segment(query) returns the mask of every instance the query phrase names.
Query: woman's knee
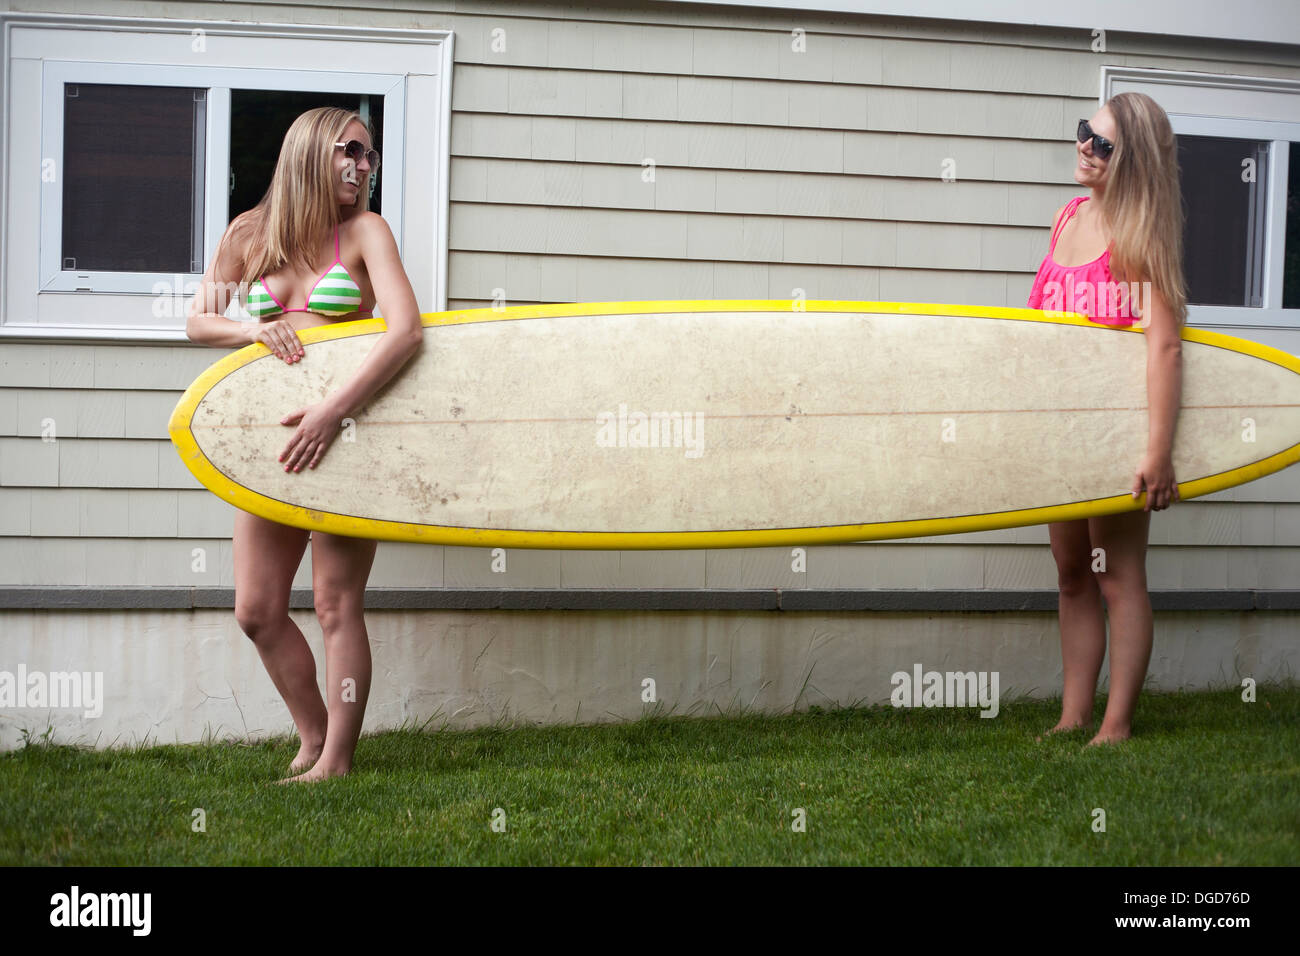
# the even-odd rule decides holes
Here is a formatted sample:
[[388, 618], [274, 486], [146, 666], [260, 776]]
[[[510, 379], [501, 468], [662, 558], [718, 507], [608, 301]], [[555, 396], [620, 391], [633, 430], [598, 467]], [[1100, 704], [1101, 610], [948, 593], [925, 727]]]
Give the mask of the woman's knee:
[[1061, 593], [1068, 596], [1083, 594], [1096, 587], [1092, 571], [1092, 556], [1087, 522], [1082, 520], [1049, 524], [1051, 552], [1057, 568], [1058, 586]]
[[1088, 562], [1071, 558], [1063, 561], [1058, 560], [1057, 564], [1058, 580], [1058, 588], [1061, 594], [1068, 596], [1082, 595], [1097, 588], [1097, 582], [1093, 572]]
[[1062, 594], [1071, 595], [1084, 593], [1096, 587], [1090, 553], [1086, 547], [1079, 548], [1076, 542], [1053, 541], [1052, 553], [1057, 567], [1058, 587]]
[[314, 598], [314, 608], [323, 633], [327, 636], [363, 620], [364, 595], [330, 588], [317, 588]]
[[288, 608], [275, 603], [260, 602], [253, 600], [242, 601], [237, 595], [235, 605], [235, 616], [238, 626], [250, 640], [257, 642], [279, 632], [288, 620]]
[[1095, 573], [1096, 583], [1109, 606], [1117, 601], [1133, 598], [1149, 599], [1145, 570], [1141, 565], [1131, 565], [1124, 564], [1110, 566]]
[[1091, 520], [1093, 537], [1098, 544], [1098, 565], [1095, 569], [1097, 583], [1108, 603], [1139, 595], [1147, 599], [1146, 557], [1149, 514], [1135, 512]]

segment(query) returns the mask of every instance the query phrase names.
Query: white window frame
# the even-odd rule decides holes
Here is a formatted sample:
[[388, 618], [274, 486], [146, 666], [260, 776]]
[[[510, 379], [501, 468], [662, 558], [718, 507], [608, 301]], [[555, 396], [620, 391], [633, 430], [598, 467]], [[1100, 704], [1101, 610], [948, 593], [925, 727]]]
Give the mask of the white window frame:
[[[1300, 142], [1300, 82], [1280, 79], [1103, 66], [1100, 103], [1125, 90], [1145, 92], [1162, 105], [1187, 99], [1183, 94], [1213, 90], [1216, 114], [1179, 111], [1182, 102], [1167, 111], [1175, 134], [1269, 141], [1265, 206], [1262, 306], [1258, 307], [1193, 305], [1188, 307], [1188, 325], [1300, 330], [1300, 308], [1282, 308], [1286, 220], [1286, 198], [1291, 142]], [[1279, 118], [1252, 104], [1252, 94], [1294, 96], [1295, 121]], [[1221, 115], [1226, 108], [1238, 115]]]
[[[403, 131], [400, 122], [388, 122], [389, 115], [401, 116], [405, 110], [403, 77], [383, 74], [348, 73], [344, 74], [290, 70], [112, 64], [54, 60], [43, 65], [41, 156], [58, 158], [64, 156], [64, 84], [103, 84], [201, 88], [207, 90], [203, 197], [196, 197], [204, 215], [204, 266], [210, 259], [229, 221], [228, 195], [231, 104], [231, 90], [292, 91], [370, 95], [384, 97], [384, 129], [377, 132], [384, 149], [383, 177], [399, 185], [403, 179]], [[155, 289], [199, 282], [202, 271], [177, 275], [162, 273], [69, 271], [61, 268], [63, 179], [42, 184], [39, 291], [153, 294]], [[402, 211], [400, 189], [395, 189], [393, 209], [384, 214], [396, 236], [401, 233]]]
[[[230, 89], [292, 90], [384, 96], [384, 130], [377, 130], [384, 155], [384, 216], [393, 232], [422, 312], [446, 309], [452, 48], [453, 34], [444, 30], [399, 29], [2, 12], [3, 58], [0, 62], [0, 339], [185, 341], [185, 314], [201, 274], [91, 273], [88, 282], [61, 270], [62, 182], [44, 183], [40, 157], [63, 156], [63, 83], [68, 82], [181, 86], [208, 89], [204, 143], [204, 266], [209, 262], [228, 220]], [[25, 117], [39, 108], [39, 125], [23, 126], [29, 133], [9, 135], [17, 116]], [[37, 92], [40, 106], [14, 105], [18, 90]], [[339, 57], [342, 44], [355, 44], [355, 55]], [[22, 82], [9, 80], [20, 63], [25, 71]], [[318, 68], [323, 61], [339, 66], [330, 72]], [[406, 176], [407, 169], [422, 171], [414, 181]], [[26, 182], [42, 184], [26, 196]], [[233, 304], [226, 314], [239, 315], [239, 305]], [[380, 71], [356, 68], [378, 63]]]

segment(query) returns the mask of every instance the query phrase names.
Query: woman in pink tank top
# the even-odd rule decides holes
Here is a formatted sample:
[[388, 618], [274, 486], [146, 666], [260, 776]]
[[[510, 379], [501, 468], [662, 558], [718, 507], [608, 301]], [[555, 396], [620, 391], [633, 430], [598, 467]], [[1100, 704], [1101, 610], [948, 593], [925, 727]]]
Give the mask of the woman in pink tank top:
[[1064, 680], [1061, 718], [1051, 732], [1091, 728], [1099, 670], [1106, 652], [1107, 627], [1102, 598], [1110, 617], [1110, 688], [1103, 721], [1089, 744], [1116, 742], [1131, 737], [1133, 716], [1146, 673], [1153, 643], [1153, 619], [1144, 566], [1151, 510], [1162, 510], [1179, 497], [1171, 456], [1181, 392], [1181, 326], [1186, 316], [1186, 289], [1182, 269], [1182, 217], [1175, 138], [1165, 113], [1149, 96], [1122, 92], [1079, 126], [1074, 179], [1092, 194], [1074, 198], [1057, 214], [1047, 255], [1040, 265], [1028, 303], [1030, 308], [1079, 312], [1097, 324], [1143, 327], [1147, 358], [1148, 431], [1146, 453], [1135, 465], [1131, 496], [1147, 493], [1142, 509], [1105, 517], [1050, 523], [1051, 550], [1058, 569], [1060, 627]]
[[[1047, 256], [1040, 265], [1028, 302], [1030, 308], [1061, 312], [1080, 312], [1095, 323], [1129, 327], [1140, 320], [1133, 311], [1137, 303], [1131, 301], [1129, 284], [1117, 282], [1109, 267], [1110, 249], [1106, 249], [1099, 257], [1076, 266], [1062, 266], [1056, 260], [1056, 246], [1061, 234], [1082, 203], [1088, 202], [1090, 197], [1075, 197], [1059, 213]], [[1090, 237], [1085, 235], [1082, 240], [1085, 245]]]

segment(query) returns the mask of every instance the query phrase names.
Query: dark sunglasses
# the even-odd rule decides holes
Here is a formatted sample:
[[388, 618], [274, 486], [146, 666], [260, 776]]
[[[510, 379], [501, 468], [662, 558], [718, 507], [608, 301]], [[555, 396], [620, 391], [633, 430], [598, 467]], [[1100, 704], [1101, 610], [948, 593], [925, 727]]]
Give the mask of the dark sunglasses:
[[1098, 158], [1107, 159], [1116, 147], [1114, 143], [1095, 133], [1086, 119], [1080, 119], [1077, 131], [1077, 139], [1080, 144], [1091, 138], [1092, 142], [1092, 151]]
[[380, 153], [372, 148], [367, 150], [362, 142], [355, 140], [351, 140], [346, 143], [335, 143], [335, 148], [343, 148], [347, 157], [355, 162], [360, 163], [363, 157], [368, 161], [372, 171], [377, 170], [380, 164]]

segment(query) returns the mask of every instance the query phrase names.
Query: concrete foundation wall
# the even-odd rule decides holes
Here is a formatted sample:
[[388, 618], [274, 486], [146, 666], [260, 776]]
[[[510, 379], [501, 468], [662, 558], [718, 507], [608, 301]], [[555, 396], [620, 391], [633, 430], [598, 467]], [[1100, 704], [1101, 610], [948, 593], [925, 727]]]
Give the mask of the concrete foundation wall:
[[[1060, 695], [1061, 662], [1056, 615], [1050, 612], [551, 611], [368, 610], [366, 616], [375, 663], [365, 733], [433, 719], [431, 727], [469, 728], [506, 720], [541, 724], [633, 720], [653, 710], [701, 716], [739, 708], [774, 714], [807, 707], [888, 703], [895, 671], [997, 671], [1000, 697]], [[84, 708], [0, 706], [0, 749], [20, 747], [24, 728], [38, 735], [52, 725], [54, 741], [104, 747], [148, 741], [166, 743], [258, 738], [292, 731], [292, 723], [256, 652], [227, 609], [184, 610], [0, 610], [0, 672], [103, 672], [102, 715], [86, 718]], [[1299, 611], [1158, 611], [1148, 687], [1159, 691], [1288, 679], [1300, 672]], [[317, 657], [319, 680], [325, 681], [322, 636], [312, 611], [291, 611]], [[657, 704], [642, 702], [645, 679], [654, 680]]]

